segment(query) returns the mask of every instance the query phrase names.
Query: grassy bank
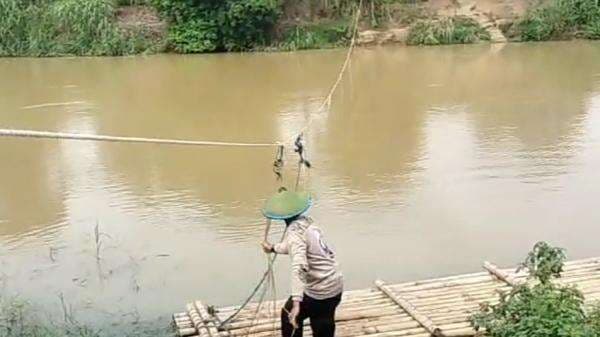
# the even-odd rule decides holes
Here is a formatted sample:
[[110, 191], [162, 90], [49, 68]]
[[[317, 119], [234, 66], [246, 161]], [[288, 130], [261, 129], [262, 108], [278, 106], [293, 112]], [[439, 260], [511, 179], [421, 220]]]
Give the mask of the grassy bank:
[[0, 0], [0, 56], [52, 56], [75, 55], [125, 55], [146, 52], [161, 51], [161, 43], [142, 30], [127, 30], [119, 28], [115, 19], [116, 4], [110, 1], [102, 0]]
[[487, 31], [481, 27], [478, 23], [471, 19], [460, 17], [452, 17], [439, 20], [425, 20], [419, 21], [412, 25], [409, 31], [407, 43], [410, 45], [433, 45], [456, 44], [463, 44], [474, 43], [482, 41], [488, 41], [490, 37]]
[[[271, 51], [330, 48], [344, 46], [349, 42], [350, 24], [360, 0], [111, 0], [0, 0], [0, 56], [126, 55], [157, 52], [200, 53], [267, 50]], [[489, 33], [474, 20], [464, 17], [451, 17], [437, 13], [432, 9], [433, 3], [415, 0], [363, 0], [360, 30], [369, 30], [405, 27], [408, 31], [407, 44], [426, 45], [473, 43], [490, 40]], [[549, 0], [529, 10], [520, 18], [501, 27], [510, 41], [539, 41], [578, 38], [600, 39], [600, 3], [596, 0]], [[146, 22], [133, 15], [130, 24], [125, 14], [144, 10], [160, 24], [161, 28], [157, 30], [155, 22]]]
[[600, 39], [600, 2], [596, 0], [554, 0], [548, 4], [528, 11], [526, 15], [512, 26], [508, 32], [513, 39], [521, 41], [536, 41], [559, 40], [577, 38], [596, 39]]

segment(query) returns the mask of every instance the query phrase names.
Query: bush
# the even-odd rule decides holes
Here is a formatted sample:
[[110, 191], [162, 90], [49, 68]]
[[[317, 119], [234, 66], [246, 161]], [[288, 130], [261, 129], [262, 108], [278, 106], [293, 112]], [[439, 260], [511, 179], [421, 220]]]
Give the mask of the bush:
[[585, 337], [600, 337], [600, 304], [598, 305], [597, 305], [593, 308], [588, 316], [587, 327], [588, 325], [588, 332], [587, 330], [588, 335]]
[[479, 24], [470, 18], [458, 17], [451, 17], [453, 18], [443, 19], [438, 21], [426, 20], [418, 21], [410, 27], [408, 39], [407, 43], [411, 45], [431, 45], [475, 43], [484, 40], [489, 40], [490, 37], [486, 30], [482, 28]]
[[144, 32], [125, 33], [119, 29], [115, 21], [115, 14], [112, 2], [105, 0], [48, 0], [44, 1], [22, 0], [0, 0], [0, 56], [49, 56], [72, 55], [120, 55], [140, 52], [150, 48], [150, 44], [145, 42]]
[[548, 5], [531, 10], [515, 25], [516, 35], [523, 41], [539, 41], [563, 39], [580, 36], [590, 38], [599, 38], [600, 26], [600, 3], [596, 0], [555, 0]]
[[172, 24], [169, 30], [169, 45], [172, 50], [180, 52], [238, 51], [248, 50], [269, 43], [271, 32], [280, 14], [279, 2], [274, 0], [154, 0], [154, 5]]
[[584, 26], [584, 37], [590, 39], [600, 39], [600, 20], [596, 21], [588, 24]]
[[323, 48], [331, 48], [346, 45], [350, 38], [351, 32], [347, 22], [331, 22], [309, 25], [301, 25], [289, 28], [283, 35], [282, 42], [278, 44], [277, 48], [281, 50], [297, 50]]
[[212, 52], [216, 50], [219, 42], [218, 29], [214, 21], [207, 21], [199, 19], [192, 19], [185, 22], [173, 25], [169, 31], [168, 36], [168, 42], [174, 51], [181, 53], [195, 53]]
[[537, 243], [522, 266], [530, 271], [530, 277], [535, 281], [533, 286], [526, 284], [515, 287], [512, 291], [506, 294], [501, 294], [499, 304], [492, 306], [487, 306], [479, 313], [472, 317], [472, 322], [476, 330], [484, 328], [490, 337], [600, 337], [600, 310], [596, 309], [588, 314], [584, 309], [584, 299], [582, 293], [573, 287], [556, 285], [552, 281], [560, 276], [563, 269], [565, 255], [563, 249], [551, 247], [546, 243]]
[[271, 30], [275, 24], [279, 15], [279, 7], [271, 0], [246, 0], [231, 2], [228, 9], [222, 24], [224, 48], [229, 51], [242, 50], [247, 50], [259, 45], [264, 45], [268, 43]]

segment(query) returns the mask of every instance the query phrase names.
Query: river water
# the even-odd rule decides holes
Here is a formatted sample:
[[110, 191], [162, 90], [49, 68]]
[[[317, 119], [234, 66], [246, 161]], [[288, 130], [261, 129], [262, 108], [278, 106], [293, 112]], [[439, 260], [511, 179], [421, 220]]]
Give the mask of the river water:
[[[288, 53], [187, 56], [166, 55], [120, 58], [0, 59], [0, 127], [130, 136], [253, 142], [290, 141], [312, 113], [313, 119], [306, 145], [314, 168], [302, 181], [317, 199], [311, 212], [337, 251], [348, 289], [370, 286], [377, 277], [396, 282], [479, 270], [483, 259], [503, 265], [515, 265], [538, 239], [565, 247], [572, 258], [600, 256], [600, 173], [600, 44], [589, 42], [459, 46], [428, 48], [390, 47], [358, 50], [328, 112], [315, 113], [344, 60], [345, 50]], [[264, 224], [258, 208], [278, 186], [271, 170], [275, 148], [210, 148], [2, 138], [0, 142], [0, 283], [4, 293], [16, 294], [40, 306], [59, 309], [60, 295], [78, 316], [109, 322], [138, 319], [168, 322], [168, 316], [195, 298], [214, 305], [237, 304], [247, 295], [264, 269], [265, 261], [259, 247]], [[276, 266], [279, 294], [287, 292], [287, 259], [280, 259]], [[297, 157], [286, 152], [285, 184], [293, 186]], [[97, 225], [100, 233], [97, 245], [94, 232]], [[277, 223], [273, 241], [282, 227]]]

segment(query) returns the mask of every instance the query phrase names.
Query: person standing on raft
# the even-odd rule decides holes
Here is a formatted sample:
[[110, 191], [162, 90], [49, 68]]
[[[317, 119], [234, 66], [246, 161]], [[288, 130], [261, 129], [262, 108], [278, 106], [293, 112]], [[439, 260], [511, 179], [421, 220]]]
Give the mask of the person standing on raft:
[[266, 241], [261, 244], [265, 253], [288, 254], [291, 259], [291, 295], [282, 310], [281, 317], [282, 337], [303, 337], [303, 323], [306, 318], [310, 318], [310, 324], [314, 337], [335, 337], [335, 311], [341, 300], [343, 289], [343, 276], [338, 270], [334, 251], [326, 244], [321, 231], [310, 217], [302, 215], [310, 208], [312, 201], [309, 194], [286, 191], [281, 191], [268, 200], [263, 209], [263, 213], [266, 218], [273, 220], [283, 220], [287, 228], [283, 241], [274, 245]]

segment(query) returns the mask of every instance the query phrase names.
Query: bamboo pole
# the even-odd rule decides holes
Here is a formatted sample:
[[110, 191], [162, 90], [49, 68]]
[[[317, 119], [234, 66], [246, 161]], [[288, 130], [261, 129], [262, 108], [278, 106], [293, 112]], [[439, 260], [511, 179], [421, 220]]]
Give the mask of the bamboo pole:
[[443, 336], [440, 329], [426, 316], [420, 313], [411, 303], [394, 293], [391, 289], [386, 286], [385, 282], [381, 280], [377, 280], [375, 283], [378, 288], [388, 296], [427, 330], [431, 335], [436, 336]]
[[218, 337], [219, 335], [217, 327], [215, 324], [215, 319], [211, 317], [207, 311], [204, 305], [201, 301], [195, 301], [194, 304], [197, 311], [199, 313], [202, 320], [204, 324], [204, 326], [208, 333], [211, 337]]
[[196, 329], [199, 336], [204, 337], [209, 337], [208, 332], [204, 329], [204, 325], [202, 319], [192, 303], [191, 305], [191, 303], [187, 305], [188, 314], [193, 323], [193, 324]]
[[485, 269], [494, 276], [500, 280], [504, 282], [513, 287], [517, 286], [519, 283], [514, 280], [512, 276], [500, 269], [494, 264], [490, 262], [486, 261], [485, 261], [483, 265], [484, 269]]
[[181, 328], [177, 330], [178, 336], [183, 337], [191, 336], [195, 335], [197, 331], [196, 329], [192, 327], [193, 328]]

